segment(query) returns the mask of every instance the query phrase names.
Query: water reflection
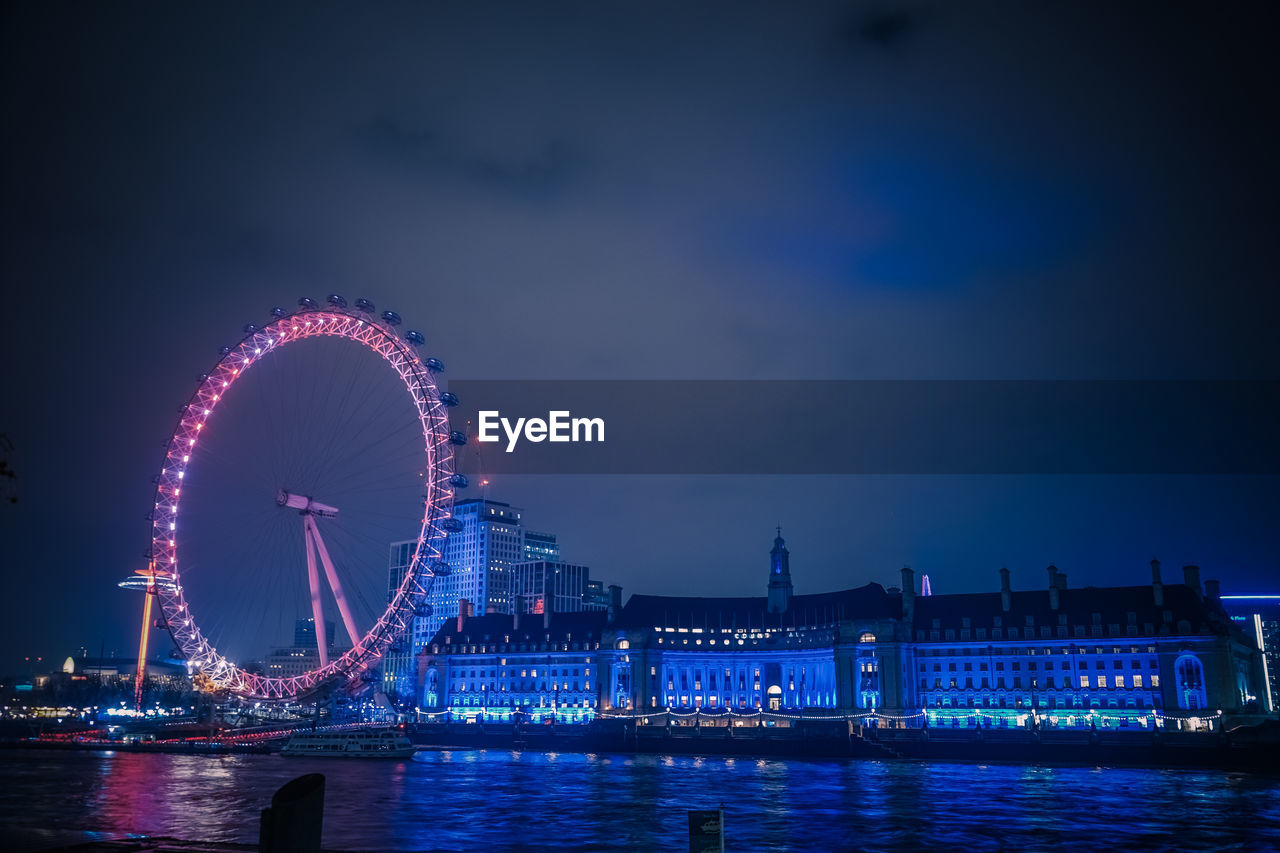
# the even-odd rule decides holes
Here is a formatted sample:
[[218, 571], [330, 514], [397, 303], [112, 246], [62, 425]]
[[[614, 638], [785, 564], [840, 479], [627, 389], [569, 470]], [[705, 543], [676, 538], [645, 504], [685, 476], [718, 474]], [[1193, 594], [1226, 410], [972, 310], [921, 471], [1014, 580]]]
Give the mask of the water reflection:
[[55, 827], [115, 833], [140, 832], [214, 841], [255, 842], [259, 810], [279, 785], [302, 773], [323, 772], [328, 778], [324, 843], [330, 849], [433, 850], [565, 850], [684, 849], [687, 809], [725, 807], [728, 848], [740, 850], [914, 850], [936, 848], [983, 850], [1069, 846], [1079, 849], [1273, 849], [1280, 845], [1280, 779], [1249, 774], [1147, 769], [1057, 768], [959, 764], [913, 764], [875, 761], [761, 760], [706, 757], [549, 754], [494, 750], [423, 752], [412, 761], [366, 761], [237, 756], [7, 752], [0, 756], [0, 833]]

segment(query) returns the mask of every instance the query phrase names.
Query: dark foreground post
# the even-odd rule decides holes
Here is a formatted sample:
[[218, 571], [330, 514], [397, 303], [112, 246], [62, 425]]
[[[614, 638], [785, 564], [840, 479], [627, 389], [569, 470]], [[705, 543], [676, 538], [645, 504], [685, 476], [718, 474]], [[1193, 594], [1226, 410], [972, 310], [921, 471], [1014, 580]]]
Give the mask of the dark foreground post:
[[261, 816], [259, 845], [261, 853], [320, 853], [325, 779], [324, 774], [306, 774], [285, 784], [272, 797], [271, 806], [262, 810]]
[[724, 827], [723, 808], [715, 810], [692, 810], [688, 811], [689, 829], [689, 853], [724, 853], [723, 831]]

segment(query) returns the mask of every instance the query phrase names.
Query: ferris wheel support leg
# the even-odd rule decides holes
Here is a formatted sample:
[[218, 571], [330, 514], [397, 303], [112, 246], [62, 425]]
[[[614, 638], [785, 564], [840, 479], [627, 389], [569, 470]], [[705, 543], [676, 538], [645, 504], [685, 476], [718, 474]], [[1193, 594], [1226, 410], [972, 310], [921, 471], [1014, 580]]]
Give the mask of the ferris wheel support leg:
[[144, 604], [141, 634], [137, 667], [135, 675], [135, 703], [134, 710], [140, 713], [142, 704], [146, 673], [146, 662], [154, 592], [154, 575], [148, 577], [147, 587], [144, 593]]
[[358, 643], [361, 636], [358, 631], [340, 582], [326, 547], [319, 533], [312, 516], [308, 515], [305, 522], [309, 525], [311, 537], [324, 567], [327, 578], [334, 595], [339, 611], [353, 647]]
[[304, 535], [309, 582], [314, 623], [320, 664], [322, 668], [328, 665], [327, 642], [323, 614], [315, 549], [313, 538], [313, 524], [310, 516], [304, 516]]

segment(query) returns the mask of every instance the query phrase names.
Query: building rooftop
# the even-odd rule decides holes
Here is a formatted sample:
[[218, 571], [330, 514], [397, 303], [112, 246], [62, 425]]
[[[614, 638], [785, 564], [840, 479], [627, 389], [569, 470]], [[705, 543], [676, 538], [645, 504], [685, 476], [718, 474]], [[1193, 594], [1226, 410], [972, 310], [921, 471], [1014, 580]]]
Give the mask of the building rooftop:
[[554, 612], [549, 615], [549, 625], [544, 627], [544, 615], [522, 614], [517, 622], [511, 614], [489, 614], [467, 617], [460, 631], [457, 618], [449, 618], [432, 638], [431, 643], [447, 644], [501, 642], [546, 642], [548, 633], [552, 642], [577, 642], [600, 639], [607, 623], [607, 614], [602, 610], [573, 612]]
[[1035, 627], [1065, 625], [1094, 625], [1094, 614], [1099, 614], [1098, 625], [1130, 624], [1129, 613], [1135, 614], [1133, 622], [1140, 626], [1149, 623], [1157, 628], [1165, 623], [1164, 612], [1170, 611], [1173, 622], [1186, 621], [1195, 629], [1214, 624], [1209, 606], [1185, 584], [1165, 584], [1163, 588], [1163, 606], [1156, 606], [1152, 586], [1100, 587], [1070, 588], [1059, 591], [1059, 606], [1056, 611], [1050, 606], [1050, 590], [1012, 591], [1010, 610], [1002, 610], [1002, 592], [943, 594], [916, 597], [913, 626], [917, 630], [932, 630], [936, 619], [940, 629], [956, 629], [964, 627], [963, 620], [967, 618], [971, 627], [993, 627], [996, 616], [1001, 618], [1003, 627], [1026, 628], [1028, 616]]
[[876, 582], [861, 587], [827, 593], [792, 596], [788, 610], [780, 614], [769, 614], [767, 596], [743, 597], [698, 597], [631, 595], [618, 618], [617, 626], [621, 628], [685, 627], [714, 628], [827, 625], [849, 618], [891, 618], [900, 615], [900, 603]]

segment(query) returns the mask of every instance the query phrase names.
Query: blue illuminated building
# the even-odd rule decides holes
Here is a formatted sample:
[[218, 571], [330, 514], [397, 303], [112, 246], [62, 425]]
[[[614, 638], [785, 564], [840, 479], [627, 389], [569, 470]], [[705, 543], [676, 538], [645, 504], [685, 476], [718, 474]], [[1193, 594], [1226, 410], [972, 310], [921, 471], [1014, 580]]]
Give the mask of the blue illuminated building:
[[902, 587], [886, 589], [877, 583], [831, 593], [796, 595], [792, 589], [788, 550], [779, 532], [770, 556], [766, 596], [721, 598], [632, 595], [623, 607], [619, 589], [605, 612], [459, 615], [431, 637], [418, 658], [418, 698], [422, 713], [436, 717], [509, 719], [519, 711], [533, 719], [588, 720], [598, 715], [681, 718], [696, 716], [705, 725], [751, 718], [781, 725], [803, 716], [841, 716], [866, 724], [905, 726], [1081, 727], [1176, 725], [1181, 728], [1206, 728], [1222, 713], [1265, 713], [1258, 697], [1265, 696], [1264, 661], [1252, 634], [1235, 625], [1223, 607], [1216, 580], [1201, 585], [1197, 566], [1183, 567], [1183, 583], [1164, 584], [1158, 561], [1151, 561], [1152, 583], [1138, 586], [1069, 589], [1063, 572], [1050, 565], [1046, 587], [1032, 591], [1012, 591], [1009, 572], [1001, 569], [1001, 589], [990, 593], [916, 595], [912, 569], [901, 569]]
[[[400, 637], [389, 647], [381, 662], [382, 692], [398, 702], [412, 695], [415, 678], [414, 653], [421, 648], [421, 642], [415, 643], [415, 638], [421, 639], [427, 632], [423, 617], [415, 617], [410, 624], [405, 636]], [[389, 551], [388, 574], [388, 601], [392, 598], [403, 581], [418, 543], [416, 539], [391, 543]]]
[[1222, 595], [1222, 602], [1227, 612], [1242, 630], [1253, 635], [1255, 641], [1264, 651], [1266, 698], [1268, 710], [1273, 711], [1280, 707], [1280, 595], [1268, 595], [1253, 594], [1249, 595]]
[[[456, 618], [464, 601], [484, 612], [510, 613], [514, 608], [512, 584], [513, 568], [526, 560], [558, 559], [559, 551], [556, 535], [524, 530], [521, 509], [506, 503], [484, 499], [470, 499], [455, 503], [453, 516], [463, 527], [446, 539], [442, 559], [450, 568], [449, 573], [436, 578], [427, 605], [422, 614], [414, 617], [405, 635], [397, 640], [384, 656], [381, 667], [382, 690], [390, 697], [402, 700], [412, 697], [417, 679], [415, 656], [445, 621]], [[388, 567], [388, 601], [399, 587], [409, 566], [417, 539], [391, 543]]]

